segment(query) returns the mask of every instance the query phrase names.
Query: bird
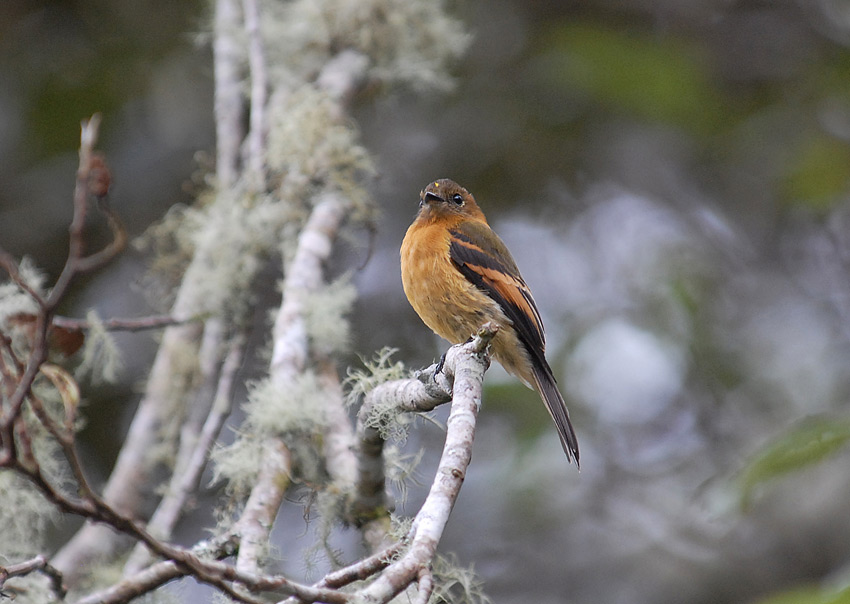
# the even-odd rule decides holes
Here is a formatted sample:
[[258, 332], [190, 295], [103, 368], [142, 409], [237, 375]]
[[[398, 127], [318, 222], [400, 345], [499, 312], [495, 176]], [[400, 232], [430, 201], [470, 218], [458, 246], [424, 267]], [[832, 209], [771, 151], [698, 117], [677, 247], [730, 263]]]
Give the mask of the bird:
[[450, 179], [438, 179], [427, 185], [420, 193], [419, 209], [402, 242], [400, 252], [402, 283], [406, 297], [423, 322], [436, 334], [453, 344], [465, 343], [486, 322], [491, 321], [500, 327], [491, 344], [491, 355], [510, 373], [538, 392], [556, 426], [567, 459], [579, 466], [579, 447], [566, 404], [545, 356], [545, 339], [543, 323], [531, 293], [506, 245], [490, 227], [484, 214], [469, 191]]

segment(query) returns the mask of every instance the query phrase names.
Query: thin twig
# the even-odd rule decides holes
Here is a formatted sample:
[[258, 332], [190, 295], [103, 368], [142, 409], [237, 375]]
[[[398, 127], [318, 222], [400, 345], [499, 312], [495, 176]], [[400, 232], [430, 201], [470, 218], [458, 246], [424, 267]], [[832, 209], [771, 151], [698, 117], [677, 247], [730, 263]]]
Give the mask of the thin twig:
[[320, 582], [315, 586], [341, 588], [355, 581], [366, 579], [387, 567], [393, 562], [405, 546], [404, 542], [398, 542], [349, 566], [330, 573]]
[[39, 555], [29, 560], [15, 564], [9, 565], [4, 567], [0, 565], [0, 597], [2, 597], [2, 590], [7, 580], [16, 577], [26, 576], [34, 572], [39, 572], [45, 575], [49, 578], [52, 590], [60, 600], [64, 599], [67, 592], [63, 584], [63, 578], [61, 573], [49, 563], [44, 556]]
[[[405, 546], [405, 542], [397, 542], [381, 551], [341, 569], [329, 573], [320, 581], [314, 584], [313, 588], [330, 588], [339, 589], [357, 581], [365, 580], [383, 570], [393, 562]], [[278, 604], [300, 604], [305, 601], [295, 595]]]
[[12, 255], [0, 247], [0, 266], [7, 272], [14, 283], [22, 290], [29, 295], [32, 300], [41, 308], [43, 309], [46, 303], [45, 299], [24, 280], [20, 273], [19, 265]]
[[47, 325], [44, 313], [38, 313], [34, 331], [33, 346], [30, 353], [25, 370], [17, 382], [17, 387], [7, 401], [7, 408], [0, 422], [0, 432], [3, 436], [5, 441], [5, 433], [18, 418], [26, 398], [31, 391], [32, 386], [41, 366], [47, 360]]
[[96, 270], [106, 265], [120, 253], [126, 246], [128, 240], [127, 231], [119, 217], [111, 208], [104, 198], [99, 204], [99, 207], [106, 217], [110, 229], [113, 237], [109, 244], [97, 252], [87, 256], [78, 258], [75, 263], [74, 268], [77, 274]]
[[220, 572], [223, 579], [242, 584], [252, 591], [263, 592], [280, 592], [297, 595], [300, 599], [306, 602], [320, 602], [330, 604], [347, 604], [353, 598], [350, 594], [331, 589], [316, 588], [300, 584], [281, 576], [270, 576], [244, 572], [234, 567], [215, 561], [212, 565]]
[[78, 272], [78, 262], [84, 255], [84, 230], [89, 194], [91, 162], [100, 122], [100, 114], [95, 114], [88, 120], [84, 120], [81, 125], [81, 143], [79, 151], [79, 158], [73, 202], [73, 216], [69, 228], [69, 252], [64, 266], [46, 301], [46, 310], [53, 311], [64, 296], [71, 282]]
[[[113, 318], [101, 320], [101, 325], [108, 331], [126, 331], [133, 332], [145, 330], [162, 328], [174, 325], [181, 325], [193, 322], [199, 322], [207, 318], [207, 314], [184, 318], [180, 318], [169, 315], [152, 315], [152, 316], [133, 318]], [[91, 322], [87, 320], [60, 316], [54, 316], [52, 325], [72, 331], [84, 331], [92, 328]]]
[[429, 567], [422, 567], [419, 572], [417, 586], [418, 594], [414, 604], [427, 604], [433, 591], [434, 585], [434, 577]]

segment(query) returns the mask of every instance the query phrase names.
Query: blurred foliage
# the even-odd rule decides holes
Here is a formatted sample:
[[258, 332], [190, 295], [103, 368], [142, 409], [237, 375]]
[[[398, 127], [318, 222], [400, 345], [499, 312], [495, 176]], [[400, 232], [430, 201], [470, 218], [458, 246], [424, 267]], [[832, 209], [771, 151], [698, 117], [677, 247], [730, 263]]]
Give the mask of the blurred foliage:
[[541, 38], [541, 45], [548, 50], [540, 67], [551, 82], [572, 94], [581, 92], [607, 111], [620, 112], [632, 117], [671, 123], [695, 133], [710, 133], [730, 119], [731, 105], [714, 86], [707, 72], [707, 65], [697, 44], [673, 37], [659, 37], [653, 32], [616, 29], [589, 22], [558, 24]]
[[806, 205], [816, 210], [827, 210], [843, 199], [841, 195], [846, 192], [850, 183], [850, 144], [825, 133], [817, 131], [810, 134], [797, 149], [784, 183], [784, 193], [789, 202]]
[[753, 500], [764, 486], [778, 479], [826, 460], [842, 450], [850, 438], [850, 419], [826, 417], [811, 417], [797, 424], [782, 435], [770, 441], [758, 452], [753, 456], [741, 473], [739, 481], [741, 507], [746, 510], [752, 505]]
[[806, 587], [804, 588], [799, 588], [769, 596], [763, 599], [758, 600], [756, 604], [850, 604], [850, 587], [845, 587], [837, 590], [817, 587]]
[[[204, 3], [199, 0], [176, 3], [157, 1], [148, 4], [144, 10], [136, 10], [130, 3], [101, 0], [82, 2], [37, 0], [33, 1], [11, 0], [0, 5], [0, 73], [14, 76], [14, 88], [22, 94], [26, 135], [21, 141], [26, 159], [36, 161], [76, 148], [79, 138], [78, 129], [79, 119], [95, 112], [111, 115], [144, 92], [159, 61], [170, 56], [177, 46], [191, 43], [191, 32], [197, 31], [197, 17]], [[38, 39], [38, 50], [34, 53], [27, 48]], [[104, 128], [111, 128], [110, 120], [105, 120]]]
[[511, 425], [520, 441], [524, 444], [530, 446], [543, 434], [547, 434], [551, 427], [551, 419], [544, 406], [540, 405], [537, 393], [527, 387], [517, 380], [508, 378], [501, 381], [492, 380], [485, 382], [484, 405], [492, 413], [504, 413], [510, 416]]

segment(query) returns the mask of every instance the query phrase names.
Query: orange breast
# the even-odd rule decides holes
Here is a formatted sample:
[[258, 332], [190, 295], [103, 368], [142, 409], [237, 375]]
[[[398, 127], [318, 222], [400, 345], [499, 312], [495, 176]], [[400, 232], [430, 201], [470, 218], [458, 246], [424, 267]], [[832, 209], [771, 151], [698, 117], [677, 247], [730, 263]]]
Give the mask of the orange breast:
[[511, 373], [530, 383], [531, 373], [529, 360], [523, 345], [518, 340], [509, 320], [496, 302], [469, 282], [454, 266], [449, 255], [449, 233], [445, 225], [440, 225], [414, 222], [408, 230], [401, 247], [401, 268], [404, 291], [411, 305], [426, 325], [438, 335], [453, 344], [467, 341], [486, 321], [493, 321], [502, 328], [492, 343], [493, 356]]

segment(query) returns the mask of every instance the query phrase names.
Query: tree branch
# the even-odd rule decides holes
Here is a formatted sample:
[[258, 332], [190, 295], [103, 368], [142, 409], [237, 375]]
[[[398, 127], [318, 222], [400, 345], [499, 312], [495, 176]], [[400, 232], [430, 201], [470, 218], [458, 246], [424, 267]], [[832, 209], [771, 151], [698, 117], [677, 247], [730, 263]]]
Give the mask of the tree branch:
[[268, 93], [268, 79], [260, 23], [260, 10], [257, 0], [243, 0], [244, 25], [248, 38], [248, 55], [251, 81], [250, 110], [250, 126], [247, 139], [248, 151], [247, 176], [253, 190], [259, 192], [266, 191], [266, 108]]
[[240, 539], [240, 546], [236, 566], [240, 572], [257, 573], [261, 567], [261, 560], [267, 549], [270, 533], [290, 480], [291, 472], [291, 461], [290, 454], [284, 443], [273, 438], [267, 438], [263, 444], [263, 456], [256, 483], [252, 489], [244, 510], [234, 528]]
[[[286, 272], [282, 301], [273, 330], [274, 343], [269, 371], [270, 380], [281, 389], [289, 388], [308, 364], [309, 346], [304, 316], [308, 296], [323, 285], [324, 263], [330, 255], [335, 237], [345, 215], [346, 204], [335, 196], [328, 196], [315, 206], [299, 237], [296, 253]], [[236, 567], [243, 572], [256, 572], [260, 565], [260, 556], [266, 545], [281, 501], [288, 485], [291, 470], [288, 449], [274, 437], [269, 437], [263, 445], [265, 451], [257, 482], [253, 489], [237, 526], [237, 531], [243, 536]]]
[[[152, 315], [152, 316], [133, 318], [113, 318], [102, 320], [101, 325], [108, 331], [126, 331], [133, 332], [161, 328], [204, 320], [207, 316], [196, 316], [184, 318], [174, 317], [170, 315]], [[58, 316], [53, 316], [53, 325], [71, 331], [82, 331], [92, 329], [89, 320]]]
[[[97, 140], [100, 121], [100, 114], [95, 114], [88, 120], [84, 120], [81, 125], [81, 143], [79, 151], [79, 159], [73, 203], [73, 215], [69, 230], [69, 253], [64, 267], [45, 302], [45, 310], [52, 312], [66, 293], [71, 282], [76, 275], [102, 267], [122, 251], [127, 241], [126, 232], [119, 218], [105, 202], [100, 204], [101, 211], [106, 215], [113, 237], [109, 244], [100, 251], [89, 256], [85, 256], [85, 246], [84, 229], [90, 190], [93, 161], [96, 156], [94, 147]], [[97, 163], [102, 165], [102, 158], [97, 155]]]
[[[189, 498], [199, 487], [202, 474], [207, 465], [210, 451], [232, 409], [232, 394], [234, 378], [243, 360], [245, 340], [244, 335], [238, 335], [231, 341], [229, 351], [223, 363], [212, 405], [197, 439], [182, 439], [188, 452], [184, 453], [185, 462], [177, 464], [177, 468], [172, 476], [167, 493], [160, 502], [148, 525], [148, 530], [163, 539], [170, 538]], [[137, 544], [126, 564], [124, 570], [125, 576], [135, 573], [151, 562], [151, 556], [146, 549]]]
[[354, 488], [357, 477], [357, 461], [354, 452], [356, 445], [351, 422], [345, 406], [343, 390], [335, 363], [328, 359], [322, 359], [317, 362], [319, 366], [319, 385], [322, 391], [326, 424], [323, 436], [323, 452], [327, 469], [339, 492], [350, 493]]
[[216, 132], [216, 174], [219, 187], [223, 190], [233, 187], [238, 179], [239, 171], [239, 153], [244, 135], [244, 129], [242, 125], [245, 108], [244, 96], [241, 87], [242, 80], [241, 69], [242, 54], [240, 44], [236, 38], [237, 25], [242, 19], [238, 0], [216, 0], [215, 7], [213, 50], [215, 92], [214, 96]]
[[476, 418], [480, 407], [483, 377], [490, 361], [485, 349], [498, 330], [496, 326], [489, 324], [481, 328], [473, 341], [448, 349], [443, 371], [454, 375], [452, 407], [447, 423], [446, 441], [434, 481], [423, 505], [415, 517], [409, 536], [410, 546], [401, 558], [392, 564], [371, 584], [357, 594], [365, 603], [385, 603], [400, 593], [419, 578], [420, 571], [428, 566], [436, 553], [436, 549], [466, 474], [471, 458]]
[[28, 575], [34, 572], [39, 572], [45, 575], [49, 578], [52, 590], [60, 600], [64, 599], [66, 592], [63, 582], [62, 574], [48, 562], [44, 556], [37, 556], [29, 560], [6, 566], [0, 566], [0, 598], [4, 595], [3, 589], [7, 580], [12, 578], [24, 576]]
[[[451, 386], [444, 373], [436, 373], [436, 363], [415, 378], [396, 380], [383, 383], [370, 391], [366, 396], [357, 416], [357, 480], [351, 514], [354, 524], [361, 526], [386, 517], [391, 509], [386, 496], [385, 464], [383, 459], [384, 441], [380, 427], [387, 420], [380, 416], [402, 412], [427, 412], [451, 400]], [[378, 549], [384, 541], [383, 530], [378, 530], [378, 540], [369, 539], [373, 549]]]
[[[14, 282], [33, 299], [39, 309], [36, 314], [31, 340], [31, 348], [25, 369], [17, 380], [15, 390], [10, 394], [0, 417], [0, 441], [4, 449], [0, 457], [5, 466], [14, 456], [14, 443], [13, 432], [17, 423], [24, 404], [31, 392], [35, 379], [48, 355], [48, 331], [51, 324], [53, 311], [66, 293], [74, 277], [81, 273], [101, 267], [121, 251], [126, 243], [126, 233], [119, 219], [108, 206], [102, 205], [101, 210], [106, 214], [114, 237], [105, 248], [88, 257], [84, 256], [84, 235], [85, 219], [90, 193], [92, 169], [95, 162], [101, 172], [106, 170], [102, 157], [93, 151], [97, 140], [100, 117], [96, 113], [91, 119], [81, 123], [81, 140], [73, 203], [73, 216], [69, 230], [69, 252], [65, 264], [48, 297], [43, 297], [26, 283], [20, 274], [17, 262], [4, 250], [0, 249], [0, 263], [7, 271]], [[101, 183], [99, 190], [104, 191]]]

